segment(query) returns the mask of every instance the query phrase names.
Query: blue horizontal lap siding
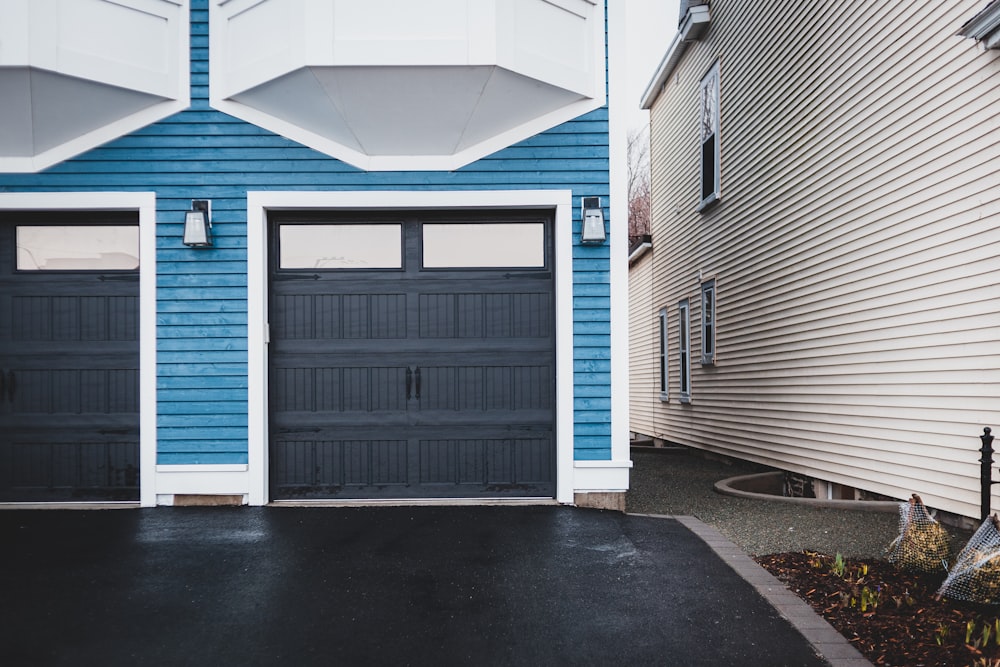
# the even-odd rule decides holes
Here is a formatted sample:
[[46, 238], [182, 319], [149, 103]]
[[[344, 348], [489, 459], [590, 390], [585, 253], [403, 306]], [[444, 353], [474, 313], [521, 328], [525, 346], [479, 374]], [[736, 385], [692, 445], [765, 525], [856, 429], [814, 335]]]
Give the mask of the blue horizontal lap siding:
[[[452, 172], [365, 172], [280, 136], [211, 109], [208, 104], [207, 0], [192, 0], [192, 106], [188, 110], [36, 174], [0, 174], [0, 191], [156, 191], [157, 200], [157, 340], [158, 464], [245, 464], [248, 458], [246, 194], [248, 190], [321, 190], [406, 189], [410, 190], [571, 189], [574, 194], [574, 244], [579, 242], [579, 205], [581, 196], [600, 196], [608, 213], [608, 110], [594, 111]], [[573, 247], [575, 458], [591, 460], [610, 459], [609, 247], [605, 245]], [[183, 216], [192, 199], [211, 199], [215, 247], [189, 250], [181, 242]]]

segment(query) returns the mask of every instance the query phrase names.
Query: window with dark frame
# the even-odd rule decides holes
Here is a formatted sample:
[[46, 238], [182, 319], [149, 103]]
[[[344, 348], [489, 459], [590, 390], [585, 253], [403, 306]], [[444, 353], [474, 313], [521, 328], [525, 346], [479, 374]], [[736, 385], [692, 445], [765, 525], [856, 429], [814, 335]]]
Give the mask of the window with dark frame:
[[658, 334], [659, 350], [659, 379], [660, 399], [664, 401], [669, 399], [668, 366], [669, 361], [668, 354], [668, 328], [667, 309], [661, 309], [658, 315], [659, 330]]
[[720, 161], [719, 138], [719, 69], [716, 62], [700, 82], [700, 113], [701, 171], [701, 209], [720, 198]]
[[701, 333], [702, 349], [701, 363], [705, 365], [715, 364], [716, 352], [716, 292], [715, 279], [703, 283], [701, 287], [702, 327]]
[[687, 298], [678, 303], [679, 337], [679, 381], [680, 399], [682, 403], [690, 402], [691, 394], [690, 351], [690, 338], [689, 315], [690, 305]]

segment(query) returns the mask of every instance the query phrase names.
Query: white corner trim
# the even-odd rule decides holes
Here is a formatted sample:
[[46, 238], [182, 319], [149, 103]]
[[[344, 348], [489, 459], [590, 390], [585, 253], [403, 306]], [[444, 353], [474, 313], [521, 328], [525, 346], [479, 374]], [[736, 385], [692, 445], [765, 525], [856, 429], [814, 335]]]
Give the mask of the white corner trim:
[[155, 468], [157, 447], [156, 432], [156, 222], [156, 196], [154, 192], [35, 192], [31, 193], [0, 193], [0, 210], [63, 210], [67, 211], [110, 210], [137, 211], [139, 219], [140, 257], [139, 339], [140, 483], [140, 505], [146, 507], [156, 505]]
[[609, 106], [610, 204], [610, 266], [609, 270], [610, 290], [610, 349], [616, 352], [611, 355], [611, 444], [611, 459], [627, 458], [629, 449], [629, 322], [628, 261], [628, 129], [629, 115], [626, 111], [630, 106], [627, 102], [629, 65], [627, 53], [625, 0], [609, 4], [608, 10], [609, 88], [611, 99], [617, 102]]
[[248, 501], [251, 506], [269, 503], [267, 372], [268, 364], [267, 339], [267, 295], [268, 285], [267, 244], [267, 213], [273, 210], [341, 209], [443, 209], [548, 208], [554, 210], [556, 318], [556, 501], [571, 505], [574, 499], [573, 434], [573, 372], [572, 239], [573, 194], [571, 190], [410, 191], [394, 190], [389, 191], [366, 190], [362, 191], [251, 191], [247, 193], [248, 297], [249, 492]]

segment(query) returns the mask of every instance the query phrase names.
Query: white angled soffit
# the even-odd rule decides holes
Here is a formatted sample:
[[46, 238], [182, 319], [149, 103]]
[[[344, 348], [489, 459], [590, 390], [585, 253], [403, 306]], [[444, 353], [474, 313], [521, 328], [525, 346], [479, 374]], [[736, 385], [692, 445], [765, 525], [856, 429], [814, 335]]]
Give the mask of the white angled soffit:
[[988, 5], [965, 24], [958, 34], [962, 36], [974, 38], [981, 43], [988, 49], [995, 49], [1000, 48], [1000, 0], [992, 0]]
[[189, 0], [1, 0], [0, 5], [0, 172], [35, 172], [181, 111], [189, 105]]
[[685, 16], [668, 49], [646, 89], [641, 100], [641, 109], [650, 109], [686, 50], [689, 43], [696, 41], [702, 37], [710, 25], [710, 12], [708, 4], [688, 6]]
[[604, 12], [602, 0], [328, 0], [210, 0], [210, 96], [213, 107], [366, 170], [453, 170], [533, 135], [605, 105]]

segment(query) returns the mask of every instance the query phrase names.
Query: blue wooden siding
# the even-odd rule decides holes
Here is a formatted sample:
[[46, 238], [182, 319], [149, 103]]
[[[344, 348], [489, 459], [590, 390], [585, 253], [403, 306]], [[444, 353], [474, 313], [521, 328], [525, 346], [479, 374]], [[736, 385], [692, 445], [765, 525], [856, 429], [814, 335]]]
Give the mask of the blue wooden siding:
[[[246, 194], [248, 190], [325, 190], [406, 189], [410, 190], [571, 189], [574, 193], [574, 238], [578, 240], [580, 196], [600, 196], [607, 207], [609, 187], [608, 114], [604, 107], [453, 172], [365, 172], [208, 107], [208, 13], [206, 0], [192, 0], [192, 104], [190, 109], [37, 174], [0, 174], [0, 191], [155, 191], [157, 196], [157, 334], [158, 462], [164, 464], [246, 463], [248, 458]], [[573, 251], [575, 420], [575, 458], [593, 460], [610, 459], [610, 328], [609, 247], [575, 246]], [[211, 199], [215, 248], [190, 250], [181, 244], [182, 221], [191, 199]]]

